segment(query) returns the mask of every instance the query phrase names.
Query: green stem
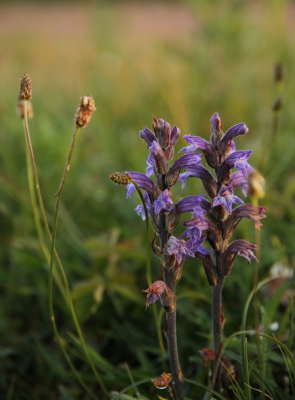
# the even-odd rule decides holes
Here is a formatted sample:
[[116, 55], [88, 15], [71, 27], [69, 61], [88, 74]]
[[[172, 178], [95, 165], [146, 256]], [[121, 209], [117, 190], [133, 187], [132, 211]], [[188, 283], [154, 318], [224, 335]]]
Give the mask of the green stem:
[[[56, 252], [54, 247], [52, 245], [51, 251], [49, 263], [50, 263], [49, 279], [51, 290], [49, 291], [50, 313], [54, 332], [59, 345], [61, 350], [65, 357], [70, 367], [76, 378], [84, 389], [89, 394], [91, 398], [96, 400], [97, 398], [88, 387], [81, 378], [65, 350], [62, 342], [58, 332], [54, 316], [52, 301], [52, 289], [53, 267], [53, 255], [55, 254], [57, 258], [64, 280], [66, 280], [66, 278], [62, 265]], [[35, 177], [36, 185], [40, 207], [46, 229], [49, 236], [52, 244], [52, 240], [48, 222], [47, 219], [40, 187], [37, 168], [33, 149], [31, 141], [28, 123], [27, 110], [27, 103], [28, 102], [24, 101], [24, 122], [25, 132], [27, 140], [27, 147], [30, 153]], [[29, 170], [29, 183], [31, 179], [31, 174]], [[37, 217], [35, 214], [35, 220]], [[34, 212], [36, 209], [34, 207]], [[31, 165], [30, 163], [27, 165]]]
[[[56, 194], [57, 200], [55, 210], [54, 221], [53, 226], [51, 248], [50, 264], [49, 285], [49, 306], [51, 315], [54, 320], [53, 302], [52, 295], [52, 271], [55, 248], [56, 236], [58, 219], [61, 200], [66, 180], [70, 167], [70, 165], [75, 146], [75, 145], [80, 128], [76, 128], [75, 132], [74, 132], [66, 164], [62, 178], [61, 183], [58, 190]], [[81, 343], [84, 352], [93, 372], [105, 395], [109, 398], [108, 392], [98, 372], [95, 367], [92, 359], [87, 349], [81, 329], [77, 319], [73, 304], [69, 287], [68, 282], [65, 275], [64, 276], [66, 285], [66, 289], [71, 312]]]

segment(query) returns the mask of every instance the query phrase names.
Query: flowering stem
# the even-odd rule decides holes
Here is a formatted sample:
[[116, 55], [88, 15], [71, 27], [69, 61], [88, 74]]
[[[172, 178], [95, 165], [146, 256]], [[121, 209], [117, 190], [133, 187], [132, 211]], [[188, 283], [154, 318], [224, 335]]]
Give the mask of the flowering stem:
[[221, 369], [218, 360], [219, 355], [222, 349], [222, 316], [221, 312], [222, 304], [222, 291], [224, 283], [225, 277], [218, 274], [217, 285], [213, 287], [212, 292], [212, 323], [214, 343], [214, 353], [215, 357], [214, 364], [214, 371], [217, 367], [219, 369], [215, 374], [216, 380], [212, 382], [212, 388], [218, 391], [221, 387]]
[[[167, 342], [171, 371], [173, 387], [172, 386], [174, 400], [183, 400], [183, 376], [180, 365], [179, 360], [177, 343], [176, 322], [176, 305], [170, 310], [165, 312], [166, 317], [165, 324], [165, 334]], [[166, 215], [160, 215], [160, 243], [161, 249], [163, 249], [168, 240], [168, 233], [166, 229]], [[169, 288], [172, 292], [175, 299], [175, 291], [176, 285], [173, 278], [173, 270], [164, 267], [164, 281]]]
[[[48, 258], [50, 264], [49, 281], [50, 281], [51, 295], [49, 290], [49, 294], [50, 302], [52, 306], [52, 282], [53, 274], [55, 274], [55, 278], [64, 297], [66, 296], [63, 288], [61, 285], [57, 272], [53, 267], [53, 254], [55, 255], [61, 270], [64, 281], [68, 298], [69, 298], [69, 289], [65, 273], [58, 255], [54, 247], [50, 257], [48, 256], [48, 252], [43, 240], [43, 236], [39, 221], [38, 211], [35, 200], [35, 195], [32, 186], [32, 165], [33, 167], [39, 203], [45, 226], [47, 232], [52, 244], [52, 238], [48, 222], [46, 215], [41, 191], [39, 182], [37, 166], [35, 160], [33, 148], [31, 141], [28, 123], [27, 110], [27, 102], [24, 100], [24, 126], [27, 142], [26, 149], [29, 150], [31, 157], [32, 164], [30, 163], [28, 156], [28, 150], [27, 153], [28, 175], [29, 181], [29, 185], [37, 230], [40, 242], [46, 258]], [[84, 382], [74, 366], [65, 350], [58, 332], [53, 311], [53, 305], [51, 311], [51, 318], [55, 335], [59, 345], [71, 369], [79, 382], [92, 399], [97, 399], [97, 397], [93, 394], [91, 390]]]

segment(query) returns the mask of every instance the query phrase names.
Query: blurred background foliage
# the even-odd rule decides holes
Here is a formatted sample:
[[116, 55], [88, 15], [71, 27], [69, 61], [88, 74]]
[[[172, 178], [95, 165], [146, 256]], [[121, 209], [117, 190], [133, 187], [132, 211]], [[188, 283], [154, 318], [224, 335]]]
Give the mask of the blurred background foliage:
[[[58, 230], [57, 247], [71, 285], [76, 308], [86, 340], [95, 356], [95, 362], [109, 390], [121, 390], [131, 383], [126, 368], [127, 363], [134, 381], [154, 377], [169, 369], [166, 359], [162, 364], [152, 310], [145, 311], [146, 265], [145, 225], [134, 211], [139, 198], [125, 199], [125, 190], [109, 181], [109, 173], [125, 170], [146, 171], [147, 148], [137, 133], [146, 126], [151, 127], [152, 117], [163, 118], [172, 125], [178, 125], [183, 133], [210, 138], [210, 116], [217, 111], [221, 116], [224, 129], [243, 121], [249, 126], [249, 134], [236, 140], [237, 149], [254, 149], [250, 162], [266, 178], [266, 196], [260, 203], [269, 208], [261, 234], [259, 279], [266, 277], [275, 262], [294, 270], [295, 207], [294, 160], [295, 151], [294, 126], [295, 3], [291, 1], [190, 1], [143, 2], [75, 2], [1, 3], [0, 14], [1, 54], [0, 145], [0, 292], [0, 391], [2, 399], [87, 399], [67, 365], [55, 341], [48, 311], [48, 265], [42, 252], [36, 231], [28, 188], [24, 140], [21, 121], [15, 113], [20, 77], [26, 70], [32, 78], [34, 118], [29, 122], [47, 214], [51, 224], [55, 205], [54, 195], [59, 185], [74, 127], [73, 118], [81, 96], [86, 94], [94, 96], [97, 108], [88, 127], [80, 134], [64, 194]], [[207, 385], [210, 366], [203, 367], [199, 349], [212, 347], [211, 326], [211, 291], [199, 260], [189, 260], [178, 288], [178, 332], [181, 363], [186, 377]], [[239, 330], [245, 302], [253, 287], [254, 264], [248, 266], [244, 259], [237, 260], [224, 289], [225, 337]], [[278, 322], [277, 337], [293, 349], [291, 341], [294, 279], [289, 278], [281, 289], [271, 287], [259, 293], [261, 317], [267, 330], [268, 322]], [[55, 285], [54, 304], [58, 327], [73, 361], [88, 384], [103, 398], [79, 347], [66, 303]], [[270, 362], [266, 378], [273, 382], [275, 398], [287, 398], [286, 370], [280, 354], [271, 348], [263, 354]], [[195, 180], [190, 180], [183, 191], [178, 184], [173, 191], [175, 202], [184, 195], [202, 193], [202, 186]], [[242, 221], [235, 236], [255, 242], [253, 223]], [[278, 115], [278, 128], [275, 133], [273, 105], [278, 96], [283, 96], [283, 107]], [[229, 357], [240, 370], [238, 341], [232, 340]], [[186, 384], [186, 398], [203, 398], [205, 392]], [[274, 83], [274, 66], [278, 62], [283, 64], [284, 82]], [[148, 398], [156, 398], [155, 390], [147, 383], [138, 390]], [[160, 262], [152, 255], [153, 280], [160, 279]], [[251, 305], [246, 328], [252, 329], [255, 324]], [[255, 339], [248, 339], [253, 342], [249, 357], [256, 359]], [[278, 294], [269, 301], [271, 289]], [[181, 137], [177, 150], [186, 144]], [[290, 297], [282, 304], [282, 295]]]

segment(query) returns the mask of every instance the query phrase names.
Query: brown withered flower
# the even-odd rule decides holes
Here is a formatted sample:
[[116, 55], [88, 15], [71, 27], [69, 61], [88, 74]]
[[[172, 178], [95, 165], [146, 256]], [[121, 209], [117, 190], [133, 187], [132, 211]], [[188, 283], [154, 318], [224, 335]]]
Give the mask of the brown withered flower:
[[81, 102], [78, 108], [77, 109], [75, 116], [75, 120], [77, 128], [81, 128], [86, 126], [90, 120], [92, 113], [96, 110], [94, 100], [93, 98], [87, 95], [82, 97], [81, 98]]

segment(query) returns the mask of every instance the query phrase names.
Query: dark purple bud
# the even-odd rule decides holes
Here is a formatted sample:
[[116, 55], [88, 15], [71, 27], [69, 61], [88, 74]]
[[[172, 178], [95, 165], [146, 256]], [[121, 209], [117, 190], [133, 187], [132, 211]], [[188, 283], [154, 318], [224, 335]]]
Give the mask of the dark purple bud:
[[170, 141], [170, 145], [169, 146], [165, 151], [166, 156], [168, 161], [172, 159], [174, 155], [174, 149], [179, 137], [181, 132], [179, 128], [176, 126], [174, 126], [171, 131]]
[[162, 175], [166, 174], [166, 173], [168, 169], [168, 162], [165, 154], [158, 142], [154, 141], [153, 141], [151, 146], [149, 148], [150, 152], [154, 158], [155, 160], [155, 164], [157, 172]]
[[157, 139], [161, 148], [164, 150], [170, 145], [171, 128], [169, 124], [170, 123], [168, 123], [162, 119], [157, 120], [154, 116], [153, 118], [153, 123], [152, 125]]
[[245, 123], [240, 123], [235, 125], [228, 129], [228, 130], [224, 135], [220, 142], [219, 148], [219, 152], [220, 156], [223, 156], [229, 152], [231, 148], [231, 140], [240, 135], [246, 134], [249, 130]]
[[251, 263], [251, 259], [254, 259], [257, 263], [258, 261], [253, 252], [258, 250], [258, 246], [250, 243], [243, 240], [236, 240], [228, 246], [228, 247], [219, 258], [219, 263], [220, 273], [224, 276], [228, 276], [231, 270], [233, 264], [234, 258], [238, 255], [244, 257], [248, 262], [248, 264]]
[[222, 129], [222, 125], [220, 117], [218, 113], [215, 113], [211, 118], [211, 142], [213, 146], [213, 147], [220, 141], [224, 134]]

